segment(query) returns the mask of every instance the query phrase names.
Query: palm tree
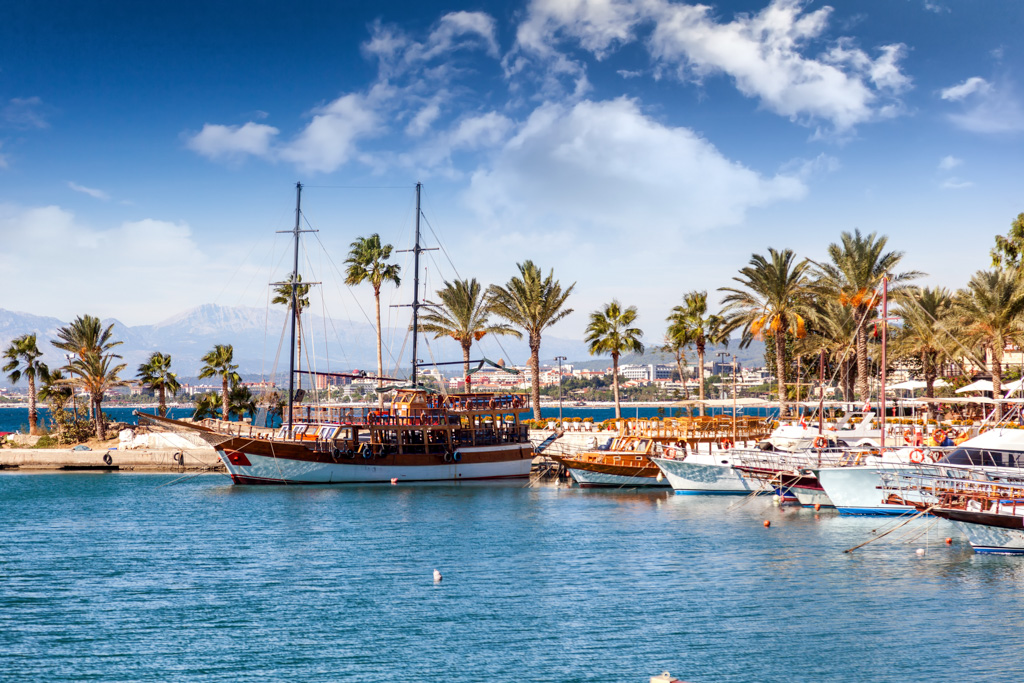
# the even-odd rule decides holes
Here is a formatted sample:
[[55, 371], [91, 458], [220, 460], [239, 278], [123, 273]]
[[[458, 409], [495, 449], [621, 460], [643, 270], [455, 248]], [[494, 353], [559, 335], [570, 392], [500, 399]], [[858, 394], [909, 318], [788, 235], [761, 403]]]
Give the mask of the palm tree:
[[57, 369], [48, 372], [38, 392], [38, 399], [47, 403], [54, 418], [59, 412], [64, 410], [72, 398], [73, 391], [66, 383], [66, 377], [61, 370]]
[[247, 415], [251, 417], [255, 416], [257, 409], [257, 402], [249, 387], [240, 384], [235, 386], [230, 390], [229, 399], [229, 416], [234, 416], [240, 421]]
[[[88, 354], [109, 355], [120, 359], [120, 355], [107, 353], [114, 347], [123, 343], [113, 340], [113, 323], [104, 328], [99, 318], [87, 314], [78, 317], [70, 324], [57, 330], [58, 339], [50, 342], [57, 348], [74, 355], [78, 359], [84, 361]], [[96, 401], [90, 400], [90, 415], [98, 421], [102, 422], [102, 417], [91, 412], [96, 405]], [[64, 369], [73, 375], [73, 362], [69, 360]]]
[[[442, 289], [438, 290], [437, 294], [443, 306], [431, 310], [421, 318], [420, 328], [423, 332], [434, 333], [434, 339], [449, 336], [459, 343], [462, 349], [464, 364], [464, 374], [468, 379], [470, 354], [472, 343], [481, 339], [488, 334], [522, 336], [518, 331], [506, 324], [489, 324], [489, 302], [476, 278], [468, 280], [445, 281]], [[467, 381], [466, 390], [471, 392], [471, 385]]]
[[872, 233], [863, 236], [858, 228], [854, 233], [841, 232], [840, 244], [830, 244], [827, 251], [832, 263], [820, 265], [821, 285], [823, 291], [854, 311], [854, 317], [857, 322], [856, 352], [858, 367], [857, 387], [859, 399], [866, 402], [869, 398], [868, 375], [867, 320], [873, 316], [880, 299], [877, 290], [884, 276], [888, 275], [888, 288], [891, 295], [898, 295], [909, 286], [908, 282], [924, 274], [916, 270], [897, 274], [891, 272], [905, 256], [903, 252], [894, 251], [884, 252], [888, 238]]
[[[400, 286], [400, 265], [386, 263], [393, 249], [392, 245], [382, 245], [379, 235], [375, 233], [367, 238], [360, 237], [351, 243], [349, 255], [345, 262], [347, 266], [345, 283], [349, 286], [356, 286], [368, 280], [374, 292], [376, 315], [378, 388], [383, 386], [383, 377], [382, 334], [380, 308], [380, 290], [384, 283], [392, 282], [396, 287]], [[378, 405], [383, 408], [383, 394], [378, 395]]]
[[[991, 356], [991, 367], [994, 397], [1001, 398], [1001, 378], [1003, 351], [1009, 343], [1024, 347], [1024, 282], [1014, 273], [1004, 269], [988, 271], [978, 271], [971, 279], [966, 288], [957, 293], [954, 303], [954, 310], [962, 326], [961, 330], [968, 340], [984, 348]], [[996, 403], [996, 419], [1002, 419], [1002, 404]]]
[[192, 420], [199, 420], [207, 418], [216, 418], [218, 411], [222, 409], [222, 397], [213, 392], [200, 395], [195, 402], [195, 410]]
[[787, 414], [784, 358], [787, 333], [801, 339], [806, 333], [804, 316], [810, 308], [811, 284], [807, 258], [797, 262], [795, 253], [789, 249], [778, 251], [769, 247], [769, 258], [756, 254], [752, 255], [749, 265], [740, 270], [740, 275], [733, 278], [742, 288], [724, 287], [719, 289], [728, 295], [723, 299], [724, 307], [721, 313], [725, 319], [722, 329], [723, 335], [741, 327], [743, 336], [740, 346], [745, 347], [764, 330], [770, 331], [774, 341], [779, 398], [780, 417]]
[[[953, 297], [947, 289], [939, 287], [907, 290], [895, 312], [903, 321], [903, 326], [893, 343], [893, 348], [897, 356], [913, 356], [920, 359], [925, 383], [925, 394], [928, 399], [934, 398], [934, 383], [938, 376], [939, 367], [949, 358], [954, 356], [950, 327], [952, 323]], [[928, 419], [933, 419], [934, 404], [927, 403]]]
[[856, 361], [853, 349], [856, 333], [856, 326], [851, 309], [832, 299], [816, 297], [807, 318], [811, 321], [806, 327], [806, 336], [795, 348], [800, 355], [817, 355], [823, 350], [830, 361], [838, 366], [839, 374], [839, 383], [845, 400], [853, 401], [853, 382]]
[[672, 336], [670, 331], [666, 331], [664, 342], [659, 350], [665, 353], [671, 353], [674, 357], [679, 377], [679, 381], [683, 384], [684, 390], [684, 397], [688, 399], [688, 391], [686, 388], [686, 382], [684, 374], [684, 368], [686, 360], [686, 348], [687, 344], [679, 338]]
[[233, 364], [233, 345], [219, 345], [201, 358], [204, 364], [199, 373], [199, 378], [221, 377], [222, 383], [222, 419], [226, 422], [229, 418], [230, 403], [229, 389], [242, 381], [237, 371], [238, 366]]
[[572, 313], [572, 309], [562, 308], [575, 286], [575, 282], [564, 290], [559, 282], [553, 278], [553, 269], [545, 279], [540, 269], [529, 259], [517, 265], [521, 276], [511, 278], [505, 286], [491, 285], [488, 290], [491, 311], [526, 332], [530, 351], [529, 363], [532, 376], [531, 396], [534, 410], [534, 419], [541, 420], [540, 401], [539, 355], [543, 331]]
[[159, 413], [161, 417], [166, 417], [166, 404], [165, 397], [167, 390], [174, 396], [181, 388], [175, 373], [170, 372], [171, 356], [157, 352], [153, 352], [147, 361], [139, 366], [137, 376], [143, 386], [158, 392], [159, 402]]
[[615, 418], [620, 420], [621, 416], [618, 376], [618, 363], [620, 355], [624, 352], [643, 354], [644, 346], [640, 340], [644, 333], [639, 328], [629, 327], [636, 321], [637, 309], [633, 306], [623, 309], [616, 299], [602, 309], [591, 313], [590, 322], [586, 330], [585, 340], [588, 344], [588, 349], [591, 355], [611, 355], [613, 362], [613, 389], [615, 404]]
[[24, 376], [28, 385], [29, 414], [28, 419], [30, 436], [39, 434], [37, 405], [36, 378], [45, 381], [49, 373], [48, 367], [39, 360], [42, 356], [42, 352], [37, 348], [37, 336], [33, 333], [23, 335], [12, 340], [3, 357], [8, 361], [3, 367], [3, 372], [7, 374], [8, 380], [13, 384], [17, 384]]
[[[295, 295], [295, 319], [297, 334], [297, 350], [300, 368], [302, 361], [301, 349], [302, 345], [302, 334], [301, 317], [303, 310], [309, 307], [310, 303], [308, 296], [311, 284], [299, 284], [303, 280], [300, 273], [296, 276]], [[273, 291], [275, 295], [270, 302], [274, 304], [285, 305], [288, 311], [292, 311], [292, 282], [280, 283]], [[297, 380], [297, 388], [301, 390], [302, 382], [302, 373], [299, 373]]]
[[88, 352], [84, 356], [72, 360], [67, 367], [71, 376], [63, 382], [70, 386], [79, 388], [90, 395], [91, 412], [93, 416], [97, 438], [102, 441], [106, 439], [106, 427], [102, 411], [102, 403], [106, 392], [113, 388], [127, 386], [129, 382], [120, 378], [120, 372], [127, 368], [125, 363], [114, 365], [114, 359], [119, 357], [112, 354], [103, 354], [96, 352]]
[[684, 305], [674, 307], [667, 318], [669, 324], [667, 335], [674, 339], [678, 339], [682, 344], [695, 346], [698, 356], [698, 364], [700, 415], [704, 416], [704, 362], [707, 343], [728, 345], [728, 335], [723, 333], [724, 320], [720, 315], [714, 314], [709, 315], [707, 311], [707, 291], [691, 291], [684, 296]]

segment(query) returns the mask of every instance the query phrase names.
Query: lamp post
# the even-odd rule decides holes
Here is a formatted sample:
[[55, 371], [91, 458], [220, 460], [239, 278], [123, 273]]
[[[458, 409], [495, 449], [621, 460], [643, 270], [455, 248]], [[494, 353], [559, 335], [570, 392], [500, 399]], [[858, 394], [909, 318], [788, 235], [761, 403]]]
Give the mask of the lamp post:
[[562, 419], [562, 372], [561, 367], [562, 361], [567, 360], [567, 358], [563, 356], [556, 356], [554, 360], [558, 361], [558, 385], [559, 407], [559, 422], [561, 425]]

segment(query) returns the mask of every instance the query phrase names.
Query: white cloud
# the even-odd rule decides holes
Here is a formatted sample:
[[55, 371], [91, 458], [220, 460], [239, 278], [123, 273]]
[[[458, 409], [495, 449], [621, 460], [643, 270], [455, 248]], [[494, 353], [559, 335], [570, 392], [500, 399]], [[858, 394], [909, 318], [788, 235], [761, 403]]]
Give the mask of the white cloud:
[[19, 130], [42, 129], [49, 127], [41, 97], [29, 97], [27, 98], [12, 98], [0, 111], [0, 124]]
[[213, 160], [228, 158], [236, 158], [246, 155], [265, 157], [269, 155], [272, 140], [279, 133], [278, 129], [268, 125], [249, 122], [241, 126], [230, 126], [206, 123], [200, 132], [187, 137], [187, 146], [194, 151]]
[[945, 189], [957, 190], [971, 187], [975, 184], [970, 181], [966, 181], [955, 177], [951, 177], [942, 182], [941, 187]]
[[946, 13], [952, 11], [947, 7], [931, 0], [924, 0], [924, 8], [929, 11], [937, 14]]
[[795, 120], [822, 119], [830, 122], [839, 132], [894, 112], [879, 106], [880, 95], [893, 96], [909, 87], [910, 80], [899, 71], [897, 63], [904, 49], [899, 45], [881, 46], [881, 56], [874, 60], [847, 40], [840, 40], [826, 53], [817, 58], [805, 56], [802, 51], [813, 41], [822, 37], [832, 8], [825, 7], [810, 13], [803, 13], [803, 4], [794, 0], [776, 0], [758, 14], [737, 16], [731, 23], [718, 23], [710, 16], [710, 7], [660, 3], [658, 23], [650, 42], [653, 57], [668, 65], [678, 65], [701, 78], [721, 72], [733, 78], [737, 88], [745, 95], [758, 98], [767, 109]]
[[948, 171], [962, 164], [963, 160], [950, 155], [947, 155], [940, 160], [938, 167], [941, 170]]
[[[71, 212], [58, 206], [26, 207], [0, 203], [0, 239], [7, 247], [0, 251], [0, 268], [11, 281], [33, 281], [32, 306], [35, 311], [68, 319], [83, 312], [101, 316], [114, 315], [127, 321], [151, 322], [165, 312], [174, 312], [210, 299], [211, 282], [219, 283], [235, 267], [213, 264], [206, 255], [217, 251], [197, 244], [188, 225], [152, 219], [125, 222], [97, 228], [84, 223]], [[106, 282], [105, 287], [127, 283], [131, 286], [119, 286], [115, 297], [97, 297], [95, 287], [82, 287], [82, 271], [89, 263], [116, 274], [117, 282]], [[52, 268], [54, 253], [72, 258], [67, 267]], [[37, 276], [42, 272], [48, 274], [43, 279]], [[53, 250], [39, 245], [54, 245]]]
[[356, 151], [355, 144], [358, 139], [374, 132], [380, 124], [378, 109], [381, 100], [386, 99], [388, 92], [387, 88], [378, 85], [369, 95], [355, 93], [342, 96], [327, 105], [314, 110], [313, 119], [299, 135], [279, 151], [280, 158], [293, 163], [306, 171], [315, 172], [332, 172], [351, 159]]
[[397, 27], [384, 25], [378, 21], [371, 26], [371, 39], [361, 46], [364, 55], [378, 60], [381, 79], [391, 79], [419, 69], [426, 63], [441, 57], [450, 59], [453, 52], [463, 49], [482, 49], [493, 58], [498, 58], [498, 46], [493, 18], [486, 13], [459, 11], [443, 15], [424, 42], [414, 41]]
[[439, 102], [434, 99], [421, 108], [406, 127], [406, 134], [412, 137], [418, 137], [424, 134], [438, 118], [441, 112]]
[[104, 191], [79, 185], [72, 181], [68, 181], [69, 188], [77, 192], [86, 194], [94, 198], [106, 201], [110, 199], [110, 195]]
[[960, 112], [949, 115], [949, 119], [958, 127], [971, 132], [989, 134], [1012, 133], [1024, 131], [1024, 109], [1012, 83], [1005, 81], [993, 83], [979, 77], [972, 77], [960, 84], [941, 90], [940, 97], [944, 100], [958, 104], [963, 108]]
[[943, 89], [940, 93], [940, 97], [945, 100], [952, 101], [960, 101], [975, 93], [985, 93], [991, 90], [991, 85], [984, 78], [978, 77], [971, 77], [960, 84]]
[[499, 152], [493, 164], [480, 168], [473, 176], [466, 200], [481, 214], [527, 230], [585, 232], [589, 239], [606, 239], [610, 254], [636, 240], [639, 227], [652, 239], [739, 224], [749, 208], [802, 197], [807, 189], [797, 177], [781, 175], [769, 178], [724, 157], [714, 146], [687, 128], [668, 127], [643, 115], [635, 102], [622, 98], [606, 102], [583, 101], [571, 107], [549, 103], [538, 108]]
[[[841, 133], [864, 122], [895, 116], [903, 110], [897, 96], [911, 86], [910, 78], [899, 69], [906, 48], [899, 44], [880, 46], [874, 59], [847, 38], [838, 39], [819, 55], [812, 51], [823, 42], [832, 8], [828, 7], [805, 13], [801, 0], [774, 0], [758, 14], [738, 14], [730, 23], [717, 20], [709, 6], [657, 0], [630, 2], [623, 0], [534, 0], [518, 29], [516, 47], [505, 60], [507, 74], [513, 76], [525, 70], [532, 60], [538, 60], [546, 83], [542, 92], [549, 97], [556, 89], [550, 82], [564, 76], [578, 82], [587, 75], [584, 64], [558, 49], [568, 42], [590, 52], [599, 60], [621, 46], [643, 40], [658, 70], [677, 73], [683, 80], [700, 79], [722, 74], [731, 77], [742, 94], [759, 100], [765, 108], [804, 124], [823, 119]], [[645, 39], [640, 33], [650, 26], [654, 28]]]

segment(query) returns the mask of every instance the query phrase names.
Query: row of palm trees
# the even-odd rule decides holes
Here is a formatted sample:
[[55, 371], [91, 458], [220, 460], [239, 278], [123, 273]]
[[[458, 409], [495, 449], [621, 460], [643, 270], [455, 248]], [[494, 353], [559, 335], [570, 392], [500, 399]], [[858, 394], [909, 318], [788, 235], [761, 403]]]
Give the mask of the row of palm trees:
[[[135, 380], [122, 378], [121, 374], [127, 366], [113, 350], [123, 342], [113, 339], [113, 323], [104, 327], [99, 319], [90, 315], [83, 315], [58, 330], [52, 345], [66, 353], [67, 365], [52, 370], [43, 361], [36, 334], [30, 333], [15, 338], [5, 351], [3, 371], [14, 385], [25, 379], [28, 386], [30, 435], [40, 434], [37, 398], [49, 401], [56, 410], [63, 410], [76, 393], [89, 395], [89, 418], [93, 421], [96, 437], [101, 440], [106, 439], [106, 423], [101, 409], [106, 393], [115, 388], [135, 384], [157, 392], [160, 415], [166, 416], [166, 395], [175, 395], [181, 387], [176, 374], [171, 371], [171, 355], [156, 351], [138, 368]], [[221, 409], [223, 420], [232, 412], [238, 412], [237, 407], [254, 404], [248, 388], [240, 386], [241, 378], [233, 361], [233, 348], [229, 345], [217, 345], [202, 358], [204, 365], [200, 371], [199, 378], [220, 377], [222, 381]], [[237, 408], [232, 410], [232, 400]]]

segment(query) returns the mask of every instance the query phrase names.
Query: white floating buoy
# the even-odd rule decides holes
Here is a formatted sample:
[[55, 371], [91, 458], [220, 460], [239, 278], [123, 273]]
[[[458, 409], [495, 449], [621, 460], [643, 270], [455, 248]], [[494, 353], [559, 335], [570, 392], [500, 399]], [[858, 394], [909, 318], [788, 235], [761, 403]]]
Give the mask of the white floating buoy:
[[920, 548], [916, 550], [916, 554], [920, 556], [922, 556], [925, 554], [925, 550], [921, 548]]
[[661, 483], [662, 482], [664, 478], [663, 474], [659, 469], [659, 471], [656, 477], [656, 482]]
[[433, 579], [435, 583], [440, 583], [443, 579], [442, 575], [440, 571], [434, 568], [433, 573]]
[[398, 478], [391, 478], [390, 483], [393, 485], [397, 485], [398, 483]]

